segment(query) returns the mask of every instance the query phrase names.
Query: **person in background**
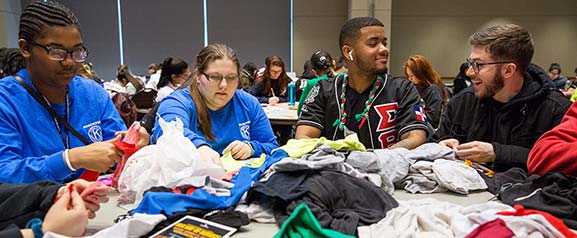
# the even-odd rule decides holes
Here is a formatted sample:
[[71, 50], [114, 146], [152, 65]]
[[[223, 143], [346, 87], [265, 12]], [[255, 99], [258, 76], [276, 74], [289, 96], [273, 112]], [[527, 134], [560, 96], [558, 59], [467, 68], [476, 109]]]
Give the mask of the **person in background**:
[[471, 78], [466, 75], [466, 71], [468, 70], [469, 66], [468, 62], [463, 62], [460, 67], [458, 75], [455, 78], [453, 82], [453, 95], [457, 95], [459, 92], [468, 87], [472, 85], [471, 80]]
[[[59, 3], [50, 1], [36, 1], [25, 7], [21, 13], [20, 20], [18, 45], [21, 53], [26, 62], [26, 68], [21, 70], [14, 76], [10, 76], [0, 80], [0, 175], [0, 181], [7, 182], [29, 183], [42, 180], [47, 180], [61, 183], [77, 179], [87, 170], [103, 172], [109, 170], [123, 155], [113, 144], [123, 136], [118, 131], [125, 131], [126, 127], [105, 90], [93, 81], [75, 75], [87, 58], [88, 52], [84, 45], [81, 30], [76, 16], [67, 8]], [[148, 134], [142, 128], [139, 146], [148, 145]]]
[[93, 68], [92, 63], [88, 62], [84, 62], [78, 72], [78, 75], [85, 78], [90, 79], [94, 81], [98, 84], [103, 87], [104, 86], [104, 82], [102, 80], [95, 72]]
[[402, 147], [412, 150], [425, 142], [429, 129], [423, 118], [416, 115], [422, 111], [418, 104], [420, 99], [417, 90], [411, 82], [403, 79], [390, 77], [387, 73], [387, 66], [389, 51], [383, 24], [378, 19], [369, 17], [360, 17], [349, 20], [342, 26], [339, 36], [339, 44], [341, 52], [346, 59], [348, 68], [348, 74], [339, 74], [335, 78], [319, 81], [311, 90], [301, 109], [301, 114], [297, 123], [296, 139], [318, 138], [323, 137], [332, 140], [342, 139], [349, 134], [357, 133], [359, 139], [367, 148], [378, 149]]
[[20, 53], [18, 48], [2, 48], [0, 51], [0, 78], [2, 78], [16, 74], [17, 72], [26, 67], [24, 59]]
[[[212, 161], [216, 164], [220, 164], [219, 156], [229, 151], [234, 159], [246, 159], [250, 157], [259, 156], [263, 153], [269, 154], [275, 148], [279, 146], [273, 133], [268, 119], [256, 98], [242, 90], [237, 90], [240, 72], [240, 63], [234, 52], [230, 47], [220, 44], [212, 44], [203, 48], [197, 55], [193, 81], [189, 88], [178, 90], [165, 98], [158, 108], [158, 114], [166, 121], [173, 121], [179, 118], [184, 124], [184, 136], [190, 139], [197, 148], [202, 158]], [[157, 122], [154, 130], [154, 137], [158, 139], [164, 133]]]
[[[145, 88], [149, 89], [158, 90], [157, 86], [160, 79], [160, 77], [162, 70], [163, 65], [162, 63], [160, 64], [153, 64], [149, 65], [149, 73], [150, 75], [149, 78], [146, 83]], [[154, 65], [158, 66], [154, 72], [155, 73], [150, 73], [151, 72], [152, 72], [151, 66], [153, 66]]]
[[341, 56], [340, 56], [336, 58], [333, 64], [334, 66], [333, 73], [334, 75], [343, 73], [347, 73], [348, 71], [346, 63], [345, 58]]
[[560, 90], [564, 90], [566, 86], [568, 80], [565, 76], [561, 75], [561, 68], [559, 64], [557, 63], [552, 63], [549, 68], [548, 72], [549, 76], [553, 82], [553, 86], [557, 89]]
[[[570, 100], [571, 102], [575, 102], [577, 99], [577, 90], [574, 90], [574, 91], [571, 97], [570, 96]], [[577, 68], [575, 68], [574, 72], [576, 76], [577, 79]], [[571, 87], [574, 88], [575, 86], [573, 83]]]
[[439, 75], [434, 69], [426, 57], [419, 55], [413, 55], [404, 63], [403, 67], [405, 75], [416, 87], [420, 96], [424, 101], [426, 116], [429, 122], [434, 127], [432, 128], [437, 129], [441, 120], [442, 113], [445, 108], [449, 98], [449, 96], [444, 84]]
[[[95, 212], [99, 210], [101, 203], [105, 203], [109, 200], [106, 191], [95, 191], [89, 195], [91, 199], [83, 199], [80, 194], [95, 183], [93, 182], [88, 182], [84, 180], [75, 180], [65, 185], [45, 181], [28, 184], [16, 184], [0, 183], [0, 209], [2, 212], [0, 219], [0, 238], [29, 237], [40, 237], [34, 233], [40, 233], [53, 232], [62, 235], [77, 237], [84, 234], [89, 219], [95, 218]], [[26, 228], [27, 223], [37, 223], [35, 228], [34, 226]]]
[[311, 57], [309, 61], [311, 65], [311, 70], [317, 78], [310, 79], [306, 82], [304, 87], [300, 96], [299, 103], [297, 110], [297, 115], [300, 115], [302, 105], [303, 105], [306, 98], [307, 98], [312, 87], [318, 83], [319, 81], [334, 77], [332, 70], [333, 68], [333, 60], [331, 56], [328, 52], [321, 50], [317, 50]]
[[241, 81], [239, 84], [239, 89], [243, 89], [245, 92], [249, 92], [254, 83], [257, 69], [256, 65], [252, 62], [248, 62], [243, 66], [241, 76]]
[[127, 65], [120, 65], [117, 71], [116, 82], [116, 83], [126, 90], [122, 93], [126, 93], [129, 95], [133, 95], [135, 94], [142, 89], [143, 89], [144, 85], [145, 79], [141, 77], [133, 75], [130, 71]]
[[191, 73], [188, 63], [181, 59], [174, 59], [169, 57], [164, 60], [162, 69], [160, 79], [157, 85], [158, 91], [155, 101], [159, 102], [178, 88], [190, 77]]
[[268, 56], [265, 61], [265, 69], [262, 76], [256, 81], [255, 85], [251, 88], [250, 93], [257, 98], [260, 103], [267, 103], [271, 105], [275, 105], [278, 103], [287, 101], [287, 93], [288, 83], [291, 81], [286, 72], [285, 65], [283, 61], [280, 57], [276, 56]]
[[470, 55], [467, 61], [469, 65], [467, 76], [471, 77], [473, 87], [464, 90], [453, 98], [449, 103], [436, 136], [442, 145], [452, 148], [460, 159], [486, 164], [492, 169], [499, 172], [515, 167], [527, 169], [527, 159], [530, 151], [538, 137], [558, 125], [571, 103], [558, 90], [552, 90], [551, 80], [543, 69], [531, 63], [534, 51], [531, 35], [525, 28], [512, 24], [503, 24], [485, 28], [473, 34], [469, 41], [472, 46]]

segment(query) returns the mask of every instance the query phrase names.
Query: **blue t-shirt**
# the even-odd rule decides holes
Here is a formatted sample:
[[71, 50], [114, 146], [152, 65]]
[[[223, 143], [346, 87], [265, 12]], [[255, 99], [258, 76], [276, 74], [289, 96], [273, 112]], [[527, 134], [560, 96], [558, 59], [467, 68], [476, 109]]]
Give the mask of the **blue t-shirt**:
[[[69, 170], [62, 157], [62, 153], [65, 149], [66, 134], [71, 148], [85, 146], [82, 142], [66, 129], [63, 125], [59, 125], [62, 135], [58, 130], [54, 120], [48, 111], [30, 95], [22, 85], [14, 77], [10, 76], [0, 80], [0, 182], [27, 183], [42, 180], [56, 181], [60, 183], [78, 178], [85, 170], [79, 168], [75, 173]], [[65, 116], [66, 104], [52, 104], [53, 109], [65, 120], [69, 118], [68, 123], [91, 143], [105, 141], [114, 138], [114, 132], [126, 130], [125, 125], [105, 90], [93, 81], [76, 76], [69, 85], [69, 115]], [[27, 72], [24, 68], [17, 74], [34, 89]]]
[[[204, 135], [199, 129], [195, 104], [189, 94], [189, 88], [185, 88], [174, 92], [162, 100], [157, 113], [166, 121], [173, 121], [178, 117], [184, 124], [184, 136], [190, 139], [197, 148], [202, 145], [208, 145], [217, 152], [221, 154], [226, 147], [232, 142], [236, 140], [247, 142], [251, 144], [254, 150], [252, 156], [258, 156], [262, 153], [270, 154], [271, 150], [279, 146], [268, 119], [264, 111], [257, 100], [251, 95], [241, 90], [237, 90], [231, 100], [222, 109], [215, 111], [209, 109], [213, 133], [216, 137], [216, 141], [207, 141]], [[153, 131], [155, 138], [159, 138], [164, 133], [157, 122]]]

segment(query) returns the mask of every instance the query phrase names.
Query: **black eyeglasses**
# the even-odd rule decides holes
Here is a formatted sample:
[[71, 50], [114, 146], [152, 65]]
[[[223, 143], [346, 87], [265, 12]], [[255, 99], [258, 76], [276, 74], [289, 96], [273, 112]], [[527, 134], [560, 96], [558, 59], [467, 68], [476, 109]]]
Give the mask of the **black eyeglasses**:
[[83, 45], [81, 49], [77, 49], [70, 51], [63, 49], [59, 48], [55, 48], [39, 44], [33, 41], [28, 42], [33, 45], [38, 46], [44, 49], [47, 53], [50, 59], [57, 61], [63, 61], [69, 53], [70, 54], [71, 54], [73, 61], [80, 63], [84, 62], [88, 56], [88, 52], [87, 50]]
[[235, 74], [232, 74], [225, 76], [219, 73], [213, 73], [207, 74], [203, 72], [200, 72], [212, 83], [218, 85], [222, 82], [223, 79], [226, 79], [227, 84], [233, 84], [238, 82], [239, 80], [239, 76]]
[[513, 63], [515, 62], [507, 61], [494, 62], [482, 63], [477, 62], [467, 57], [466, 62], [468, 65], [468, 67], [472, 67], [475, 74], [478, 74], [480, 70], [480, 67], [485, 65], [502, 64]]

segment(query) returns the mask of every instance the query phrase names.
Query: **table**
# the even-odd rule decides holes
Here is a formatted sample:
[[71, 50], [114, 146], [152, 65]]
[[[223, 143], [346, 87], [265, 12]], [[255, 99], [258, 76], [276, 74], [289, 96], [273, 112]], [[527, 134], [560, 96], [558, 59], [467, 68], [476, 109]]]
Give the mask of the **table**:
[[[403, 190], [396, 190], [392, 197], [398, 200], [406, 200], [428, 198], [434, 198], [441, 201], [449, 202], [465, 206], [487, 202], [493, 197], [493, 194], [485, 191], [479, 191], [473, 192], [468, 195], [462, 195], [451, 192], [427, 194], [412, 194]], [[110, 198], [110, 203], [102, 204], [101, 208], [97, 213], [95, 219], [89, 221], [88, 228], [88, 233], [91, 234], [97, 231], [113, 225], [113, 220], [119, 215], [124, 214], [128, 211], [116, 206], [116, 199], [118, 196], [118, 192], [112, 192], [109, 194]], [[279, 228], [274, 224], [266, 224], [251, 222], [248, 226], [243, 227], [232, 236], [233, 237], [243, 238], [256, 237], [271, 237], [278, 232]]]
[[297, 113], [296, 106], [292, 109], [289, 109], [288, 103], [280, 103], [273, 106], [266, 104], [261, 104], [262, 107], [270, 121], [272, 125], [285, 125], [291, 126], [297, 123], [298, 117]]

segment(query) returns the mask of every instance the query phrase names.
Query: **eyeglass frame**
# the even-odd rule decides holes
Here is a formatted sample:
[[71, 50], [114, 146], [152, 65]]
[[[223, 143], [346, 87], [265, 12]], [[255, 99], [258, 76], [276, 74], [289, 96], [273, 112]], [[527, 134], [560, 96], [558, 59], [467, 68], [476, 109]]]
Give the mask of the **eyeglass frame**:
[[475, 61], [470, 58], [466, 58], [467, 68], [473, 68], [473, 72], [477, 75], [480, 71], [480, 67], [486, 65], [503, 64], [514, 63], [516, 62], [510, 61], [502, 61], [494, 62], [480, 63]]
[[[229, 76], [234, 74], [230, 74], [226, 76], [224, 76], [221, 74], [216, 72], [211, 74], [218, 74], [220, 77], [219, 81], [218, 79], [218, 84], [215, 85], [217, 85], [221, 84], [223, 79], [225, 79]], [[229, 84], [238, 83], [240, 80], [240, 76], [235, 74], [236, 78], [234, 82], [230, 82], [227, 80], [226, 79], [227, 84]], [[209, 75], [204, 72], [201, 71], [201, 75], [202, 73], [206, 78], [207, 80], [211, 82], [215, 82], [215, 80], [211, 80], [209, 76]]]
[[[78, 63], [82, 63], [86, 61], [87, 58], [89, 53], [86, 47], [82, 45], [82, 50], [85, 52], [84, 57], [81, 61], [76, 60], [74, 56], [74, 53], [80, 51], [80, 49], [78, 49], [70, 51], [64, 49], [51, 47], [50, 46], [46, 46], [33, 41], [29, 41], [28, 43], [32, 45], [39, 46], [45, 50], [49, 58], [52, 60], [61, 62], [65, 60], [68, 55], [69, 54], [70, 54], [73, 61]], [[54, 50], [58, 50], [65, 51], [66, 53], [62, 59], [58, 59], [53, 57], [50, 53], [50, 52]]]

